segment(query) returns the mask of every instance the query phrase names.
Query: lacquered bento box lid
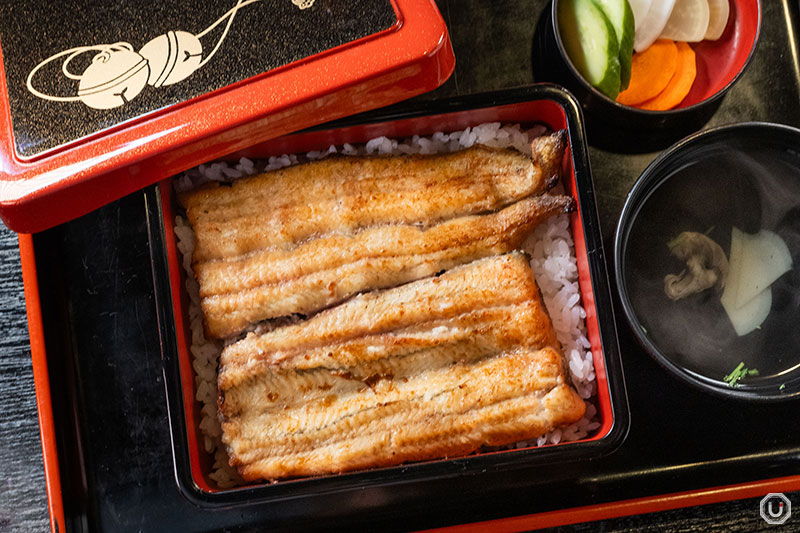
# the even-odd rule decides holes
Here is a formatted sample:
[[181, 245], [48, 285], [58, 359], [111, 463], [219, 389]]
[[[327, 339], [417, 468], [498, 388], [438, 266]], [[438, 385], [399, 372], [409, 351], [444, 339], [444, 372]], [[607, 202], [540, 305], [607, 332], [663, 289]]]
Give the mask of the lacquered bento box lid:
[[35, 0], [0, 4], [0, 217], [13, 231], [31, 233], [70, 220], [131, 192], [200, 163], [298, 129], [397, 102], [441, 85], [452, 72], [455, 63], [446, 27], [433, 0], [230, 0], [210, 3], [181, 0], [84, 2]]

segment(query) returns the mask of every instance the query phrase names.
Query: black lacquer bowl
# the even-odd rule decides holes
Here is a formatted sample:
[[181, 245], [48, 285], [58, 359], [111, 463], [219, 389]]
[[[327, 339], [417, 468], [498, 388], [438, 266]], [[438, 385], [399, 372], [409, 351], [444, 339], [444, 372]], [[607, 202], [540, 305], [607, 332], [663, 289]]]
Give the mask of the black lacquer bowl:
[[761, 25], [761, 5], [759, 0], [731, 0], [729, 20], [725, 30], [719, 40], [690, 43], [696, 57], [697, 76], [688, 95], [677, 107], [666, 111], [650, 111], [620, 104], [591, 86], [581, 75], [567, 54], [557, 19], [559, 0], [553, 0], [550, 10], [545, 11], [537, 29], [537, 41], [534, 47], [534, 69], [538, 79], [560, 83], [577, 97], [585, 113], [590, 144], [622, 152], [644, 152], [663, 148], [702, 127], [717, 110], [724, 96], [745, 72], [756, 49]]
[[[647, 167], [628, 195], [617, 229], [615, 245], [616, 280], [625, 313], [638, 340], [659, 363], [678, 378], [710, 392], [730, 397], [757, 400], [781, 400], [800, 396], [800, 250], [800, 130], [787, 126], [765, 123], [744, 123], [711, 129], [686, 138], [665, 151]], [[718, 243], [729, 258], [733, 227], [751, 235], [766, 229], [780, 236], [791, 252], [793, 267], [771, 285], [772, 301], [769, 313], [758, 329], [739, 337], [721, 303], [721, 292], [713, 287], [673, 302], [664, 291], [665, 275], [680, 272], [687, 265], [670, 253], [668, 242], [686, 230], [705, 234]], [[739, 380], [729, 378], [736, 368], [756, 370]]]

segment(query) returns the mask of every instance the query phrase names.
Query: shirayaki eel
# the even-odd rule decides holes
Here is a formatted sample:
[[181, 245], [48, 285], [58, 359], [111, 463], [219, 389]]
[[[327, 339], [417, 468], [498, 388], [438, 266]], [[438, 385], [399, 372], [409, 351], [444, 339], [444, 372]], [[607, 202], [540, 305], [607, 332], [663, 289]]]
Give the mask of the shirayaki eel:
[[261, 334], [252, 333], [225, 348], [219, 361], [219, 406], [224, 442], [232, 464], [247, 481], [323, 474], [468, 454], [485, 445], [498, 446], [538, 437], [557, 426], [577, 422], [584, 414], [584, 403], [567, 383], [556, 335], [542, 303], [527, 257], [520, 251], [481, 259], [403, 286], [362, 294], [303, 321]]
[[574, 210], [572, 197], [544, 194], [558, 179], [566, 143], [565, 131], [537, 138], [532, 143], [532, 158], [514, 150], [477, 146], [457, 152], [431, 155], [332, 157], [237, 180], [229, 186], [210, 185], [179, 196], [197, 240], [191, 261], [199, 286], [206, 333], [211, 338], [232, 338], [258, 322], [284, 316], [312, 314], [366, 290], [393, 287], [476, 259], [517, 249], [527, 234], [549, 216]]

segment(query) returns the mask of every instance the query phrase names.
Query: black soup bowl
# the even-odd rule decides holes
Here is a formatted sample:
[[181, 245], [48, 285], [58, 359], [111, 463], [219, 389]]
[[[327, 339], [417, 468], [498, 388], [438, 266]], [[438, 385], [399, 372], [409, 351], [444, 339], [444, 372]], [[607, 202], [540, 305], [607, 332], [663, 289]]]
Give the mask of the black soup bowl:
[[[751, 400], [781, 400], [800, 398], [800, 130], [789, 126], [766, 123], [742, 123], [710, 129], [685, 138], [658, 156], [644, 171], [628, 195], [617, 227], [614, 253], [617, 286], [625, 314], [637, 339], [655, 360], [681, 380], [716, 394]], [[665, 276], [686, 271], [688, 263], [672, 254], [668, 243], [685, 231], [706, 235], [720, 246], [726, 257], [730, 259], [733, 228], [751, 236], [765, 230], [780, 237], [791, 255], [792, 267], [769, 286], [771, 297], [768, 314], [755, 330], [739, 336], [721, 302], [723, 291], [714, 286], [674, 301], [665, 293]], [[759, 255], [750, 253], [750, 265], [762, 265]], [[726, 283], [735, 277], [731, 268]]]

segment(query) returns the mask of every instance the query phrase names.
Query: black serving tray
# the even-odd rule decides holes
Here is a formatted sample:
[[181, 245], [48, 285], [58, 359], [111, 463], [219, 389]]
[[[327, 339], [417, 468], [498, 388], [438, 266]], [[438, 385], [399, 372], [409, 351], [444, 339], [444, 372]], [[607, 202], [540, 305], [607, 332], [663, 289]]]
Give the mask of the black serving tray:
[[[616, 451], [599, 459], [561, 464], [555, 479], [545, 470], [488, 472], [487, 483], [476, 484], [471, 474], [431, 480], [428, 490], [419, 494], [413, 484], [400, 484], [375, 491], [354, 491], [345, 503], [324, 495], [312, 502], [289, 498], [278, 506], [229, 504], [212, 509], [198, 507], [177, 490], [167, 396], [166, 357], [159, 330], [164, 318], [158, 316], [148, 223], [154, 191], [135, 193], [74, 221], [33, 236], [38, 274], [66, 521], [61, 527], [65, 531], [241, 531], [319, 529], [411, 530], [564, 509], [770, 479], [800, 474], [800, 431], [797, 420], [798, 401], [752, 405], [695, 391], [664, 372], [638, 345], [625, 321], [616, 322], [631, 414], [629, 435]], [[455, 96], [532, 83], [536, 23], [548, 2], [456, 0], [441, 0], [438, 5], [447, 20], [459, 64], [451, 81], [433, 93], [382, 111], [386, 116]], [[761, 40], [749, 69], [705, 126], [756, 119], [800, 126], [800, 76], [795, 28], [800, 21], [797, 2], [764, 0]], [[657, 151], [599, 149], [589, 130], [589, 153], [605, 250], [610, 250], [616, 221], [629, 188]], [[384, 505], [402, 500], [402, 507]]]

